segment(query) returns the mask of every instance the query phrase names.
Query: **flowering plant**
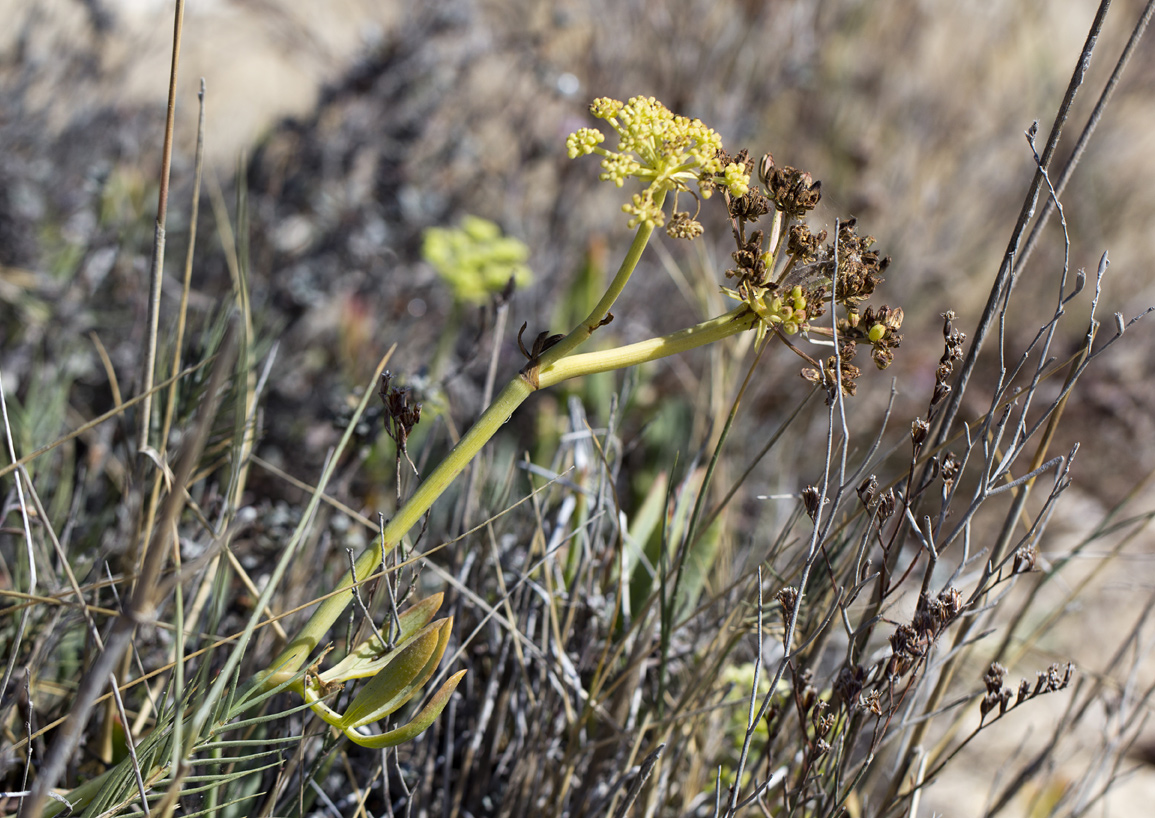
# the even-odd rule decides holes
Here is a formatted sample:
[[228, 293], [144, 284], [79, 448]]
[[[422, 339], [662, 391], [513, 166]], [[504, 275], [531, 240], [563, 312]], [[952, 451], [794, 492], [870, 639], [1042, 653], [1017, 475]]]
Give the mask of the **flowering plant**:
[[[340, 586], [353, 587], [355, 577], [368, 577], [525, 399], [535, 391], [582, 375], [634, 366], [755, 330], [759, 344], [778, 338], [808, 362], [802, 376], [826, 389], [830, 401], [839, 393], [853, 394], [859, 371], [850, 362], [858, 345], [870, 345], [875, 363], [884, 369], [901, 340], [902, 309], [860, 307], [873, 292], [889, 262], [870, 249], [875, 239], [858, 236], [853, 219], [838, 225], [835, 243], [825, 244], [827, 231], [814, 232], [805, 222], [821, 198], [821, 185], [804, 172], [776, 164], [768, 154], [758, 164], [759, 186], [750, 181], [755, 166], [745, 150], [733, 156], [725, 152], [718, 134], [698, 120], [675, 115], [654, 98], [635, 97], [624, 103], [604, 97], [593, 102], [590, 113], [608, 123], [620, 138], [616, 151], [601, 147], [606, 137], [594, 128], [581, 128], [566, 140], [570, 157], [602, 156], [602, 179], [621, 187], [632, 177], [645, 186], [622, 207], [636, 236], [606, 291], [587, 317], [565, 336], [542, 331], [530, 345], [518, 340], [527, 361], [448, 456], [430, 474], [384, 528], [378, 542], [361, 555]], [[261, 680], [268, 686], [293, 684], [319, 716], [358, 743], [385, 747], [414, 736], [437, 717], [464, 672], [451, 677], [410, 725], [369, 739], [360, 732], [364, 726], [395, 711], [430, 678], [445, 649], [451, 620], [430, 623], [438, 603], [426, 601], [400, 617], [401, 639], [390, 650], [380, 638], [370, 639], [329, 671], [310, 670], [301, 681], [295, 681], [302, 665], [349, 603], [348, 593], [329, 595]], [[628, 282], [655, 229], [664, 225], [670, 237], [694, 240], [704, 232], [696, 214], [678, 210], [679, 196], [707, 199], [720, 191], [737, 246], [725, 293], [740, 303], [734, 310], [674, 333], [617, 348], [581, 353], [575, 351], [614, 316], [609, 311]], [[323, 700], [334, 688], [355, 678], [372, 678], [343, 715], [332, 710]], [[813, 359], [790, 339], [798, 335], [834, 346], [835, 353], [822, 362]], [[833, 305], [840, 305], [844, 315], [831, 323], [816, 322]], [[749, 228], [767, 214], [772, 219], [769, 234]], [[674, 202], [668, 219], [663, 207], [672, 192]], [[449, 270], [442, 272], [451, 281], [461, 277]], [[498, 235], [487, 227], [485, 234], [491, 241]]]

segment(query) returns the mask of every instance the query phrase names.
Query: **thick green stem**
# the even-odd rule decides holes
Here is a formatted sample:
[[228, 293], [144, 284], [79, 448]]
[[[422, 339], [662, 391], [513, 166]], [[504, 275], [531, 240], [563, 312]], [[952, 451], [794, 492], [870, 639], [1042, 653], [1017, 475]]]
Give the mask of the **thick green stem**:
[[[518, 375], [506, 387], [442, 462], [423, 482], [387, 525], [381, 538], [358, 558], [354, 566], [358, 577], [367, 577], [376, 570], [384, 554], [396, 546], [500, 427], [535, 388], [524, 376]], [[339, 591], [325, 599], [297, 635], [271, 665], [267, 683], [277, 684], [289, 678], [298, 670], [352, 599], [344, 590], [352, 586], [353, 576], [350, 571], [339, 581]], [[638, 228], [634, 239], [609, 288], [587, 318], [564, 339], [546, 352], [539, 361], [539, 367], [564, 356], [581, 344], [598, 328], [631, 276], [653, 232], [654, 227], [643, 224]]]
[[[447, 456], [423, 482], [385, 527], [383, 534], [355, 563], [356, 577], [365, 578], [377, 571], [384, 554], [396, 546], [519, 406], [535, 389], [551, 386], [565, 380], [589, 374], [623, 368], [669, 356], [714, 342], [749, 329], [760, 319], [745, 306], [690, 328], [669, 335], [606, 351], [560, 357], [554, 353], [560, 347], [576, 348], [598, 327], [632, 272], [653, 230], [642, 225], [613, 283], [591, 315], [565, 339], [542, 355], [537, 367], [516, 375]], [[324, 599], [307, 623], [271, 665], [265, 683], [281, 684], [296, 673], [351, 601], [347, 590], [354, 580], [350, 571], [340, 581], [337, 592]]]
[[[546, 351], [540, 358], [540, 368], [544, 370], [569, 354], [588, 339], [604, 322], [612, 306], [626, 285], [653, 233], [654, 227], [643, 224], [638, 227], [633, 241], [615, 276], [603, 296], [584, 321], [571, 331], [566, 337]], [[660, 207], [666, 195], [665, 190], [655, 193], [654, 201]]]
[[[512, 413], [532, 392], [533, 388], [523, 376], [519, 375], [510, 382], [446, 457], [423, 482], [385, 527], [383, 535], [356, 560], [355, 569], [359, 578], [368, 577], [377, 570], [383, 555], [394, 548], [486, 443], [509, 418]], [[351, 601], [348, 591], [352, 584], [352, 574], [347, 572], [338, 585], [339, 592], [323, 600], [310, 619], [269, 668], [274, 672], [267, 681], [270, 685], [281, 683], [297, 671]]]
[[547, 387], [576, 377], [625, 368], [677, 354], [712, 343], [752, 328], [759, 319], [747, 306], [743, 305], [728, 313], [681, 331], [629, 345], [602, 351], [572, 355], [548, 365], [543, 364], [538, 373], [539, 388]]

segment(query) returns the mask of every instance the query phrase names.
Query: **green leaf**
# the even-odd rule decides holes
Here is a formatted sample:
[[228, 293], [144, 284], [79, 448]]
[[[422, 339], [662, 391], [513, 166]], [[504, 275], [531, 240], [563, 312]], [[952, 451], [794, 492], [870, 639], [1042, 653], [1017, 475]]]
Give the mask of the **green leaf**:
[[[370, 677], [378, 673], [389, 661], [390, 654], [376, 635], [360, 644], [357, 648], [330, 669], [319, 674], [319, 678], [326, 683], [342, 682], [350, 679]], [[436, 593], [409, 608], [398, 617], [400, 632], [397, 642], [399, 647], [432, 621], [433, 617], [442, 604], [444, 593]]]
[[391, 655], [389, 663], [364, 686], [347, 709], [339, 726], [346, 730], [382, 719], [395, 711], [419, 691], [432, 675], [447, 646], [453, 618], [445, 618], [429, 625]]
[[411, 740], [428, 728], [444, 709], [461, 679], [467, 671], [463, 669], [449, 678], [414, 719], [403, 726], [379, 735], [371, 736], [362, 736], [353, 728], [345, 730], [345, 735], [356, 744], [373, 749], [382, 749], [392, 747]]

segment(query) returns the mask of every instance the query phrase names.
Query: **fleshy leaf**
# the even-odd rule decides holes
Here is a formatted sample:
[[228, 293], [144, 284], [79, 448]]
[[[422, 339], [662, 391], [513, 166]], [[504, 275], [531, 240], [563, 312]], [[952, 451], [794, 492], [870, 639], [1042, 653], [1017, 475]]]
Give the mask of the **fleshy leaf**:
[[444, 709], [466, 670], [461, 670], [449, 678], [414, 719], [400, 727], [380, 735], [364, 736], [352, 728], [346, 729], [345, 734], [349, 739], [358, 745], [374, 749], [382, 749], [392, 747], [411, 740], [428, 728]]
[[430, 624], [395, 652], [388, 664], [361, 689], [346, 711], [341, 724], [342, 729], [354, 728], [386, 717], [415, 695], [432, 675], [447, 646], [453, 618], [446, 618]]
[[[365, 678], [376, 675], [391, 661], [394, 651], [386, 652], [380, 640], [375, 636], [363, 642], [353, 651], [330, 669], [319, 674], [317, 678], [326, 683], [341, 682], [357, 678]], [[402, 648], [409, 639], [432, 621], [443, 600], [443, 593], [436, 593], [409, 608], [398, 617], [401, 632], [397, 640], [397, 648]]]

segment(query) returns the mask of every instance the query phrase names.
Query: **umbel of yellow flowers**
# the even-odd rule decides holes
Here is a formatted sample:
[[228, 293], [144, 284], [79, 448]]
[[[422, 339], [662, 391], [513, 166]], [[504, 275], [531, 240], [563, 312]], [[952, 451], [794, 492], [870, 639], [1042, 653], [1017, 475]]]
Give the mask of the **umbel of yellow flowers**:
[[629, 228], [645, 223], [650, 229], [664, 225], [661, 193], [689, 191], [691, 183], [695, 184], [702, 199], [708, 198], [717, 187], [724, 185], [735, 198], [747, 193], [750, 177], [743, 164], [733, 162], [723, 165], [719, 157], [722, 146], [721, 136], [698, 120], [676, 115], [654, 98], [638, 96], [625, 103], [607, 98], [596, 99], [590, 107], [591, 114], [609, 124], [619, 135], [619, 146], [613, 151], [600, 147], [606, 137], [596, 128], [581, 128], [566, 140], [570, 159], [593, 153], [602, 157], [603, 172], [599, 178], [621, 187], [630, 176], [648, 184], [642, 193], [636, 195], [621, 209], [631, 216]]

